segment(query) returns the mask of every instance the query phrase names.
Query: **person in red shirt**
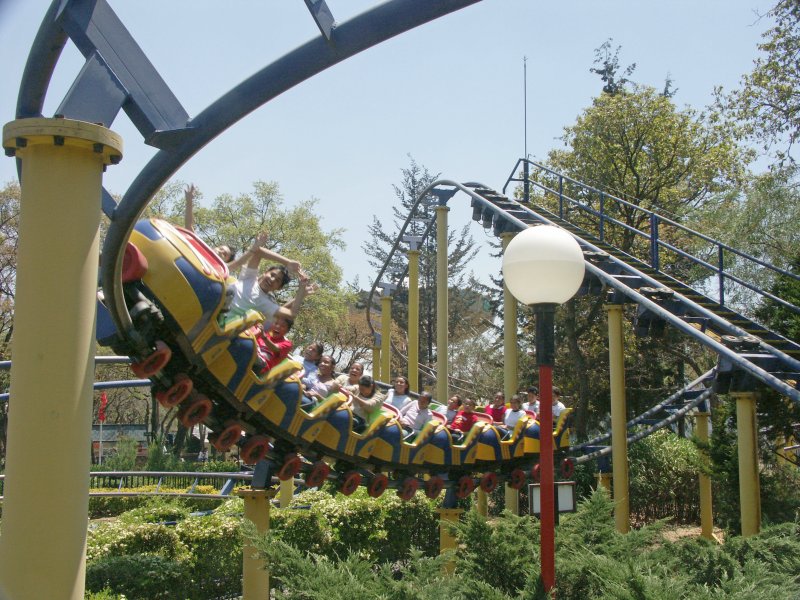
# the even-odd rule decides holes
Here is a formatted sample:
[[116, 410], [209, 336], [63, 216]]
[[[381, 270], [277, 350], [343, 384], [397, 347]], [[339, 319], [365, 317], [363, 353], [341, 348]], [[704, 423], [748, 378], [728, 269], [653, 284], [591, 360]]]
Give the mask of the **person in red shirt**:
[[462, 409], [458, 412], [451, 423], [447, 426], [450, 430], [456, 443], [460, 443], [463, 439], [465, 435], [477, 421], [478, 419], [474, 412], [475, 408], [475, 401], [470, 398], [466, 398], [463, 403]]
[[484, 409], [484, 412], [490, 416], [495, 423], [503, 423], [506, 410], [504, 393], [500, 391], [495, 394], [495, 396], [491, 404]]
[[267, 332], [261, 327], [256, 337], [259, 358], [264, 361], [264, 366], [259, 370], [262, 375], [276, 366], [288, 356], [293, 345], [286, 335], [290, 330], [293, 324], [291, 313], [288, 309], [281, 307], [276, 312], [271, 326]]

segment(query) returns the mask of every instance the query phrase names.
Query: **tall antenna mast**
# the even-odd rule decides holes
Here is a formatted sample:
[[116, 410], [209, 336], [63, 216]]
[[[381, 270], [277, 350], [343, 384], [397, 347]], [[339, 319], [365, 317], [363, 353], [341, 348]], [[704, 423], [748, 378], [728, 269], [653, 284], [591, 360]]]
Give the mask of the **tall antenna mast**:
[[527, 145], [527, 57], [523, 55], [523, 91], [524, 113], [524, 157], [526, 160], [528, 156]]

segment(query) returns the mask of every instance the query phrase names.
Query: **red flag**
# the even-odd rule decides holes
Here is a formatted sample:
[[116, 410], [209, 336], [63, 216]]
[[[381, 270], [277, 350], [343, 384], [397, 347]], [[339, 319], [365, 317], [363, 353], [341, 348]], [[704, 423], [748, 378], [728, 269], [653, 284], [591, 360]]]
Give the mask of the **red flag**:
[[102, 391], [100, 399], [100, 403], [98, 413], [98, 418], [99, 422], [104, 423], [106, 420], [106, 407], [108, 402], [106, 393]]

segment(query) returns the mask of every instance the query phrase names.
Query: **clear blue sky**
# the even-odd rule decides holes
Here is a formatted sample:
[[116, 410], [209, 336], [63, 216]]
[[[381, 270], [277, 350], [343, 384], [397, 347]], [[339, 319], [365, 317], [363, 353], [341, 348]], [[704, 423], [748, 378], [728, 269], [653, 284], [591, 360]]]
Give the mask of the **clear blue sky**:
[[[710, 102], [714, 86], [734, 87], [756, 58], [756, 45], [769, 22], [757, 18], [772, 6], [773, 0], [676, 0], [665, 2], [638, 0], [486, 0], [393, 39], [340, 64], [265, 105], [209, 144], [176, 174], [176, 179], [197, 184], [207, 201], [219, 194], [247, 192], [255, 180], [277, 180], [288, 204], [316, 197], [325, 228], [346, 228], [347, 251], [336, 255], [349, 281], [357, 274], [363, 287], [373, 275], [361, 250], [372, 215], [389, 220], [394, 199], [392, 184], [398, 183], [410, 153], [419, 163], [449, 179], [477, 181], [500, 188], [524, 149], [523, 56], [527, 56], [528, 153], [539, 159], [558, 144], [563, 127], [569, 125], [602, 89], [599, 77], [589, 72], [596, 48], [609, 38], [622, 47], [620, 64], [638, 63], [633, 80], [660, 88], [668, 74], [678, 89], [675, 102], [701, 109]], [[187, 110], [193, 116], [246, 77], [319, 33], [302, 0], [109, 0], [112, 6]], [[19, 82], [26, 56], [49, 0], [0, 0], [0, 39], [4, 51], [0, 60], [0, 115], [3, 123], [13, 120]], [[113, 193], [123, 193], [153, 153], [122, 113], [111, 127], [125, 138], [123, 163], [108, 170], [104, 184]], [[45, 116], [51, 116], [83, 62], [78, 52], [68, 44], [46, 102]], [[378, 3], [374, 0], [326, 0], [340, 23]], [[465, 196], [452, 207], [451, 223], [458, 227], [470, 219]], [[498, 260], [484, 257], [472, 266], [480, 278], [499, 270]], [[0, 183], [16, 178], [13, 158], [0, 161]], [[471, 231], [478, 242], [487, 237], [476, 223]]]

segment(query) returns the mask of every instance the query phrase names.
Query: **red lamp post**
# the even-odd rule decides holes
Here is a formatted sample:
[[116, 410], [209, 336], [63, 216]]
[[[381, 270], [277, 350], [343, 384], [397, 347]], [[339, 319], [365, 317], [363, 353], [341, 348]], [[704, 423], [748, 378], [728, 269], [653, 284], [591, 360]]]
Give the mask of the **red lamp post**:
[[552, 397], [552, 372], [555, 352], [554, 333], [555, 306], [569, 300], [578, 290], [584, 278], [584, 260], [582, 250], [574, 238], [567, 232], [554, 226], [543, 225], [527, 228], [513, 238], [506, 248], [503, 258], [503, 275], [510, 292], [519, 301], [528, 305], [533, 305], [536, 323], [536, 347], [539, 376], [540, 408], [539, 414], [540, 440], [541, 575], [545, 591], [549, 594], [555, 585], [555, 550], [554, 537], [555, 523]]

